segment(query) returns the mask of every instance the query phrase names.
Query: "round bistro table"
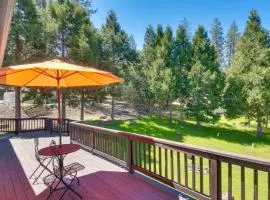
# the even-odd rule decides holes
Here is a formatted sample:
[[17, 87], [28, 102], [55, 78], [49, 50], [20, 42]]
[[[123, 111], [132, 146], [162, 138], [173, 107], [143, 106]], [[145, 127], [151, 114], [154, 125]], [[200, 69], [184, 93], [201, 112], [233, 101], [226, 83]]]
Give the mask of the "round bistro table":
[[[64, 144], [60, 145], [56, 145], [43, 148], [38, 151], [39, 154], [45, 156], [52, 156], [56, 157], [59, 165], [59, 175], [58, 175], [54, 173], [54, 175], [58, 178], [60, 182], [57, 185], [61, 182], [62, 182], [66, 189], [66, 191], [69, 190], [71, 191], [79, 197], [82, 198], [81, 195], [76, 192], [69, 184], [65, 182], [63, 173], [64, 171], [64, 159], [66, 155], [77, 151], [80, 149], [80, 145], [74, 144]], [[55, 190], [56, 192], [57, 187], [55, 189], [50, 192], [49, 197]], [[64, 192], [63, 196], [66, 192]], [[51, 171], [48, 169], [47, 169], [47, 170]]]
[[67, 154], [75, 152], [79, 150], [80, 149], [80, 145], [74, 144], [64, 144], [60, 145], [56, 145], [48, 147], [43, 148], [38, 151], [39, 154], [45, 156], [52, 156], [57, 155], [55, 156], [63, 155], [67, 155]]

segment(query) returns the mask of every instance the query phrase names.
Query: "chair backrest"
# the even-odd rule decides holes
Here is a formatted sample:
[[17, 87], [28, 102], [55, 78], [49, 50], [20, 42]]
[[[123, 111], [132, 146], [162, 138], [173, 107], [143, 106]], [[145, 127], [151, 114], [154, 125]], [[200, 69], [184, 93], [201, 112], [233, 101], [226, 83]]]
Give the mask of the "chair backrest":
[[38, 137], [35, 137], [34, 140], [34, 144], [35, 148], [34, 146], [35, 150], [35, 156], [38, 161], [40, 161], [40, 157], [38, 153], [39, 147], [39, 141]]
[[50, 144], [51, 151], [53, 152], [52, 158], [53, 157], [52, 163], [53, 169], [54, 171], [59, 168], [58, 163], [58, 158], [56, 153], [57, 149], [55, 147], [56, 143], [53, 139]]

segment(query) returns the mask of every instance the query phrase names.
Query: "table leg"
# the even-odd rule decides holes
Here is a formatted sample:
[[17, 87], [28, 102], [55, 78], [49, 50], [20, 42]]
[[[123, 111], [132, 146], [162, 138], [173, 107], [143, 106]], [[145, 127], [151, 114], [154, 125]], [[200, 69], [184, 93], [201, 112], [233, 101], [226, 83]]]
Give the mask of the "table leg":
[[62, 199], [66, 192], [69, 190], [72, 192], [81, 199], [82, 199], [82, 196], [75, 191], [71, 186], [72, 182], [73, 184], [74, 179], [71, 180], [70, 184], [67, 184], [64, 180], [64, 166], [63, 164], [64, 156], [60, 155], [58, 158], [59, 168], [60, 173], [60, 177], [58, 177], [55, 173], [56, 178], [60, 180], [59, 181], [54, 189], [50, 192], [49, 196], [49, 198], [51, 194], [56, 191], [58, 186], [61, 181], [63, 184], [66, 188], [66, 189], [62, 195], [60, 199]]

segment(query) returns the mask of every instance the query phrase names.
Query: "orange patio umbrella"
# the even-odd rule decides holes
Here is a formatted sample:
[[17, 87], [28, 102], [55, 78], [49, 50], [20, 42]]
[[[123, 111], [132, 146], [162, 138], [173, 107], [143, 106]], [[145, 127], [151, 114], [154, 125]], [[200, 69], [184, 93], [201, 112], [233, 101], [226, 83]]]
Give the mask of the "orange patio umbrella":
[[[88, 68], [76, 65], [62, 61], [62, 60], [56, 59], [52, 60], [39, 63], [11, 66], [4, 68], [0, 69], [0, 84], [5, 85], [11, 86], [28, 87], [57, 87], [58, 116], [58, 120], [59, 124], [61, 120], [60, 100], [61, 92], [60, 88], [81, 87], [89, 87], [104, 86], [123, 82], [123, 79], [116, 76], [109, 72], [98, 70], [90, 67]], [[59, 136], [60, 144], [62, 143], [61, 134], [60, 130]]]

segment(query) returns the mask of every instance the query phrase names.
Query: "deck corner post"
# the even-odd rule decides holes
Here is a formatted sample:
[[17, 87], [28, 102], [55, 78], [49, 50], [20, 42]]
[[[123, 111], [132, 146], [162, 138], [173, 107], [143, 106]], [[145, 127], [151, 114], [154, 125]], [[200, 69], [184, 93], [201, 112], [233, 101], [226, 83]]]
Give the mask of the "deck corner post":
[[129, 172], [132, 173], [134, 172], [133, 167], [133, 143], [132, 138], [130, 135], [128, 138], [129, 145], [128, 146], [128, 164]]
[[19, 129], [19, 119], [15, 119], [15, 135], [18, 135]]
[[211, 164], [210, 162], [210, 198], [213, 200], [220, 200], [222, 199], [221, 182], [221, 162], [222, 161], [218, 160], [218, 156], [216, 156], [210, 160]]

